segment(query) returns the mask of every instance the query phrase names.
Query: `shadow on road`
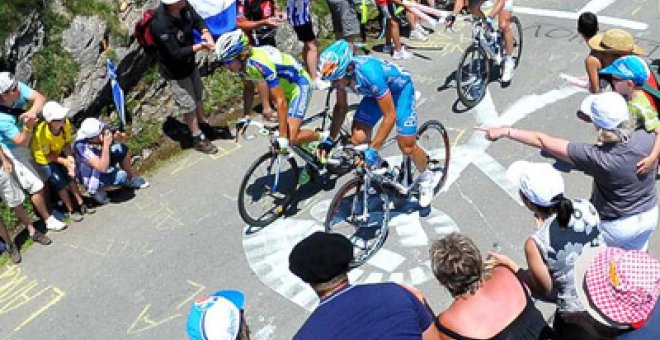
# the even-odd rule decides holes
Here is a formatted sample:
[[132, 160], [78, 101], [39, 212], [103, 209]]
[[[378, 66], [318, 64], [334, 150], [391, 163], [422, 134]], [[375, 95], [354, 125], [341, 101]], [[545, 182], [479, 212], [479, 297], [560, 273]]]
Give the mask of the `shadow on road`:
[[[187, 149], [193, 147], [193, 138], [186, 124], [171, 116], [162, 124], [162, 132], [171, 139], [179, 143], [182, 149]], [[233, 139], [232, 133], [227, 126], [216, 126], [205, 124], [200, 124], [200, 128], [206, 137], [210, 140], [227, 139], [225, 140]]]

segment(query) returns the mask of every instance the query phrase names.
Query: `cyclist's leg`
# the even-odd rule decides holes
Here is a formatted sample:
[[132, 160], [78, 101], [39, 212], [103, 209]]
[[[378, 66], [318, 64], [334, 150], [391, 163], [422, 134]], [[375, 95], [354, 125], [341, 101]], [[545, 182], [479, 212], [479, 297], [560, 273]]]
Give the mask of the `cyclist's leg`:
[[408, 84], [397, 94], [393, 94], [393, 98], [395, 102], [397, 115], [396, 120], [397, 138], [397, 142], [401, 151], [405, 155], [410, 156], [416, 167], [422, 172], [426, 170], [427, 166], [427, 158], [424, 150], [417, 145], [416, 138], [418, 128], [415, 101], [415, 92], [413, 84]]
[[513, 33], [511, 27], [511, 19], [513, 15], [513, 0], [507, 0], [503, 8], [500, 12], [498, 16], [498, 28], [502, 31], [504, 38], [506, 55], [511, 56], [513, 52]]
[[314, 141], [319, 139], [319, 133], [312, 130], [299, 130], [307, 111], [312, 92], [310, 81], [306, 78], [298, 84], [292, 86], [287, 93], [288, 102], [289, 104], [287, 118], [287, 122], [289, 134], [289, 139], [290, 143], [295, 145], [301, 143]]
[[364, 97], [359, 104], [353, 120], [351, 140], [352, 144], [357, 145], [371, 142], [373, 126], [375, 126], [382, 116], [376, 98]]

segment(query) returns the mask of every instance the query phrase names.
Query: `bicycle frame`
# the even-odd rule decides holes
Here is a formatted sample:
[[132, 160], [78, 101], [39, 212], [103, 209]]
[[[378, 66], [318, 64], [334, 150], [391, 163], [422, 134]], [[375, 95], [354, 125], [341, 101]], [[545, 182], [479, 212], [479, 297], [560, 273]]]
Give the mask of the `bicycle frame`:
[[492, 47], [492, 37], [488, 33], [485, 25], [479, 17], [474, 19], [469, 20], [465, 20], [473, 23], [473, 34], [474, 44], [483, 48], [487, 55], [489, 60], [494, 62], [499, 65], [503, 58], [503, 40], [501, 36], [502, 33], [497, 29], [498, 39], [498, 51], [494, 51]]

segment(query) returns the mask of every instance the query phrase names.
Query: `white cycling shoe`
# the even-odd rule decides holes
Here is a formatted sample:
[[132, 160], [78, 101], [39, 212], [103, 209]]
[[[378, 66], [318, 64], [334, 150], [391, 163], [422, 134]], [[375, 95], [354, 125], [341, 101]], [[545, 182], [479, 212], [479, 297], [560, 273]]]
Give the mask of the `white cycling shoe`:
[[512, 58], [508, 57], [506, 57], [504, 63], [504, 68], [502, 74], [501, 81], [505, 83], [507, 83], [511, 81], [513, 75], [514, 69], [514, 62]]
[[433, 198], [434, 194], [434, 175], [432, 171], [427, 169], [427, 170], [423, 172], [420, 176], [419, 185], [419, 204], [423, 209], [429, 206]]

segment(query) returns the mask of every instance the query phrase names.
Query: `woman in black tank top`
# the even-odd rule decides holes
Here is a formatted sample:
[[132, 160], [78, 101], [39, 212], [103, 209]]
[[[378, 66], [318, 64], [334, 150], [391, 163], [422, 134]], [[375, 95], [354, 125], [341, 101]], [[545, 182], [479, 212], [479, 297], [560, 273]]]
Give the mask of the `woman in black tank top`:
[[[461, 325], [462, 329], [478, 328], [484, 325], [501, 323], [481, 316], [485, 310], [476, 311], [482, 306], [486, 310], [494, 310], [491, 314], [495, 320], [505, 318], [509, 315], [516, 317], [498, 331], [492, 331], [489, 339], [531, 340], [544, 339], [554, 339], [552, 331], [539, 311], [534, 305], [527, 288], [521, 280], [510, 270], [502, 268], [495, 270], [485, 269], [481, 254], [475, 244], [467, 237], [457, 233], [453, 233], [432, 244], [430, 252], [433, 273], [438, 280], [449, 292], [454, 298], [454, 302], [444, 313], [450, 314], [456, 309], [464, 308], [460, 313]], [[471, 340], [475, 338], [460, 334], [443, 324], [436, 318], [434, 322], [443, 335], [441, 339]], [[518, 303], [518, 314], [512, 314], [512, 306], [519, 302], [524, 298], [524, 305], [521, 310]], [[465, 323], [466, 316], [471, 316], [471, 310], [475, 311], [473, 318], [473, 327]], [[497, 310], [488, 307], [493, 307], [494, 302], [503, 308]], [[509, 286], [504, 286], [496, 281], [507, 281]], [[507, 301], [508, 294], [514, 297]], [[496, 302], [501, 299], [505, 301]]]

